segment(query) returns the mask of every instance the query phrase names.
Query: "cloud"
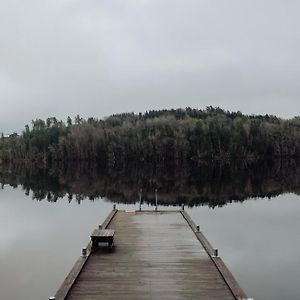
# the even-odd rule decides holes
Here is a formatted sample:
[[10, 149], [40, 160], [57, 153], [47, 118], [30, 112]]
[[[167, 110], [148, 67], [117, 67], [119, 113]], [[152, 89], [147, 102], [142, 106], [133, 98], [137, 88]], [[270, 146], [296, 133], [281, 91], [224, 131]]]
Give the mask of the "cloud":
[[298, 99], [300, 92], [297, 80], [300, 74], [300, 62], [298, 57], [300, 46], [298, 30], [300, 21], [297, 14], [300, 4], [295, 1], [215, 1], [178, 1], [96, 0], [27, 1], [13, 0], [0, 2], [0, 131], [20, 131], [23, 125], [38, 117], [56, 116], [64, 119], [69, 115], [77, 115], [103, 117], [113, 113], [125, 111], [144, 111], [149, 109], [192, 106], [201, 108], [207, 105], [218, 105], [226, 109], [242, 111], [246, 113], [270, 113], [292, 118], [300, 108]]

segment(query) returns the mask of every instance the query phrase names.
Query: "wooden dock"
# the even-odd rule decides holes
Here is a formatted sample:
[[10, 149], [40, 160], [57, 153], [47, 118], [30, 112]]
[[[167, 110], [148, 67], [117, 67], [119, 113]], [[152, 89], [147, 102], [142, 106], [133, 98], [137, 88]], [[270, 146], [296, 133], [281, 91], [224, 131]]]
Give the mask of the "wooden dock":
[[245, 294], [223, 262], [217, 255], [217, 251], [212, 247], [184, 210], [178, 211], [139, 211], [129, 212], [113, 210], [101, 227], [115, 230], [114, 245], [112, 249], [104, 246], [92, 252], [90, 242], [87, 248], [87, 253], [83, 250], [84, 255], [80, 257], [56, 294], [52, 299], [60, 300], [65, 299], [87, 300], [96, 299], [110, 300], [114, 299], [147, 300], [158, 299], [162, 300], [201, 299], [247, 299]]

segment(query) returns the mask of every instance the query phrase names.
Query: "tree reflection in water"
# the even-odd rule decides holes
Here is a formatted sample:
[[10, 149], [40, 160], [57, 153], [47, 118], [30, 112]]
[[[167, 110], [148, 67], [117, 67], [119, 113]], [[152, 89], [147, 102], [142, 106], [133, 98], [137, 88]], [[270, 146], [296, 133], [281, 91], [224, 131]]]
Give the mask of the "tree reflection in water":
[[85, 199], [94, 200], [100, 197], [104, 197], [113, 202], [120, 203], [134, 203], [138, 201], [140, 188], [143, 190], [142, 197], [143, 203], [154, 204], [155, 200], [154, 190], [158, 189], [159, 205], [186, 205], [191, 206], [207, 205], [211, 207], [222, 206], [233, 201], [243, 201], [250, 198], [274, 197], [283, 193], [292, 192], [298, 194], [300, 190], [300, 163], [294, 160], [278, 160], [274, 161], [261, 161], [249, 162], [241, 161], [229, 162], [207, 161], [188, 166], [177, 166], [129, 165], [125, 168], [113, 169], [104, 169], [94, 164], [58, 165], [49, 168], [41, 167], [31, 164], [13, 164], [0, 166], [0, 180], [3, 189], [6, 184], [16, 187], [20, 184], [27, 195], [32, 195], [32, 198], [39, 201], [44, 200], [55, 202], [66, 196], [69, 202], [74, 201], [79, 203]]

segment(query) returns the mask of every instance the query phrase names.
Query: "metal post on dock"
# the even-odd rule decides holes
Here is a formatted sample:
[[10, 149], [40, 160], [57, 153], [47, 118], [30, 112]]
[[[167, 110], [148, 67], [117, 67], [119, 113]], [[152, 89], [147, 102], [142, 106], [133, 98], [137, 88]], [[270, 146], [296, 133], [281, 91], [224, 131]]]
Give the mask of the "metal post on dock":
[[139, 211], [141, 211], [142, 199], [142, 189], [140, 189], [139, 200]]
[[214, 250], [214, 256], [217, 257], [218, 257], [218, 249], [216, 247]]
[[82, 256], [85, 257], [87, 256], [87, 248], [85, 247], [83, 248], [82, 249]]
[[184, 211], [184, 205], [182, 205], [182, 211]]
[[113, 211], [117, 210], [116, 209], [116, 204], [113, 204]]
[[157, 211], [158, 202], [157, 189], [155, 189], [155, 196], [156, 204], [155, 211]]

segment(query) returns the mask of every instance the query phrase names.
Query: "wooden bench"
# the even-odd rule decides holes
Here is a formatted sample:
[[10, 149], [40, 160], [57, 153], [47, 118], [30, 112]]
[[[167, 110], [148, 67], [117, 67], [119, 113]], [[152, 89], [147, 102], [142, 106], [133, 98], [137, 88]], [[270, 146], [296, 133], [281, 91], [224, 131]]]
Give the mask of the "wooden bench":
[[91, 235], [92, 246], [92, 250], [94, 250], [98, 248], [98, 244], [101, 243], [108, 243], [108, 246], [111, 248], [113, 244], [114, 234], [115, 234], [115, 230], [109, 229], [95, 229]]

